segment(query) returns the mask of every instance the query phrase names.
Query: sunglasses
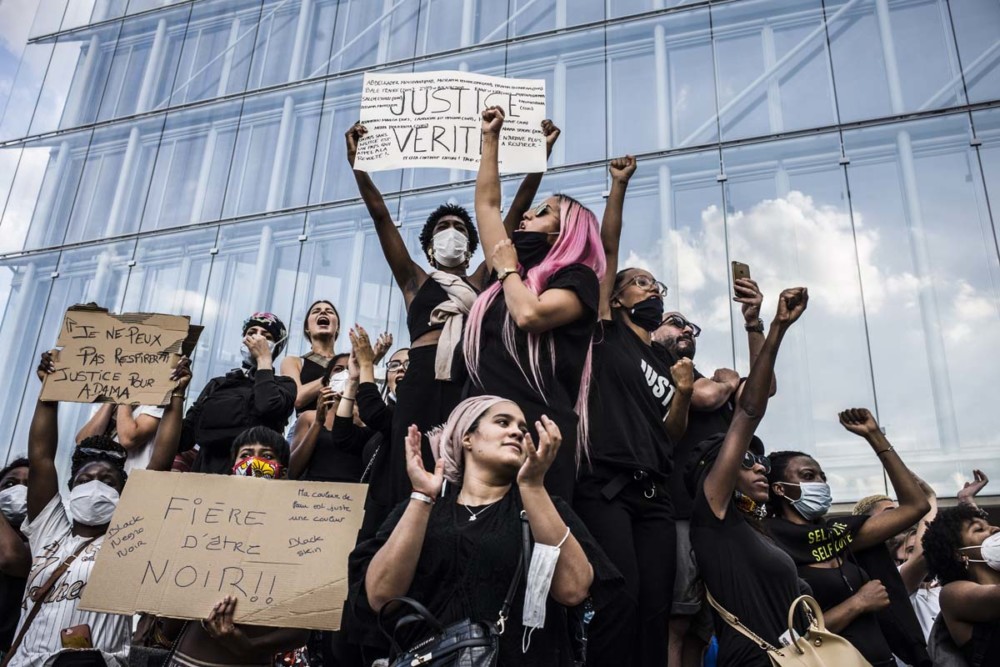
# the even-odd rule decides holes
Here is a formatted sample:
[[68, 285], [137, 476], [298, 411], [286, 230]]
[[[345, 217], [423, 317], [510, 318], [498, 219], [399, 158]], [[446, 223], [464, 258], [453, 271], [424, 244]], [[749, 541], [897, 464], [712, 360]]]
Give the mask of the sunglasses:
[[550, 213], [552, 209], [551, 205], [547, 203], [543, 203], [532, 211], [535, 217], [541, 217], [546, 215]]
[[396, 361], [391, 361], [386, 364], [386, 370], [392, 372], [397, 372], [401, 370], [406, 371], [409, 366], [409, 360], [402, 361], [398, 360], [394, 360]]
[[746, 451], [740, 465], [747, 470], [752, 470], [757, 463], [762, 466], [765, 474], [769, 474], [771, 470], [771, 464], [769, 460], [766, 456], [758, 456], [749, 451]]
[[699, 326], [689, 321], [678, 315], [668, 315], [660, 324], [668, 324], [682, 330], [689, 327], [692, 331], [692, 335], [695, 339], [699, 336], [702, 330]]
[[621, 294], [624, 290], [633, 284], [645, 291], [655, 291], [659, 296], [664, 297], [668, 294], [668, 287], [663, 283], [641, 274], [635, 276], [627, 282], [618, 290], [617, 294]]
[[87, 447], [77, 447], [76, 452], [87, 457], [101, 457], [119, 461], [123, 461], [127, 458], [127, 454], [123, 452], [112, 451]]

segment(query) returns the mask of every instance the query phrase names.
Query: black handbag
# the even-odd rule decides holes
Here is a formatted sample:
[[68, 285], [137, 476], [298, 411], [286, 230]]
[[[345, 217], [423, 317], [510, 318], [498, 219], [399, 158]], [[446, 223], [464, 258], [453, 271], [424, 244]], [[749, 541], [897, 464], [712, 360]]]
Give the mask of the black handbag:
[[[522, 553], [511, 581], [496, 622], [479, 621], [466, 619], [445, 626], [418, 601], [405, 597], [394, 598], [381, 608], [378, 615], [379, 630], [388, 638], [391, 648], [389, 667], [409, 667], [420, 665], [431, 667], [496, 667], [499, 655], [499, 640], [504, 630], [516, 589], [527, 569], [525, 563], [530, 557], [530, 531], [526, 516], [522, 510], [521, 517], [523, 542]], [[395, 638], [398, 631], [405, 626], [420, 622], [431, 628], [432, 633], [403, 652]], [[386, 610], [394, 603], [413, 611], [399, 618], [391, 632], [386, 629]]]

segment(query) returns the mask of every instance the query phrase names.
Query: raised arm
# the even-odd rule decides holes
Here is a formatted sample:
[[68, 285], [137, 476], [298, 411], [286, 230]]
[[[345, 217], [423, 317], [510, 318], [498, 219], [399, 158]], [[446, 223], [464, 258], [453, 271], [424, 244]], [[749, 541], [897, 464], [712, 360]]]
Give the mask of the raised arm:
[[137, 418], [133, 418], [133, 411], [130, 405], [118, 405], [116, 422], [117, 428], [117, 439], [120, 445], [126, 450], [139, 449], [148, 443], [156, 434], [160, 420], [148, 414], [142, 414]]
[[[27, 518], [32, 521], [58, 493], [58, 479], [55, 463], [58, 440], [58, 402], [43, 401], [38, 399], [29, 432], [28, 456], [29, 462], [27, 506]], [[55, 370], [52, 351], [43, 352], [36, 372], [41, 382], [50, 373]]]
[[587, 598], [594, 576], [593, 568], [577, 539], [571, 533], [557, 510], [543, 484], [544, 476], [554, 460], [562, 441], [561, 433], [555, 422], [544, 415], [534, 424], [539, 438], [537, 448], [529, 433], [524, 436], [527, 457], [518, 474], [518, 487], [534, 540], [540, 544], [560, 547], [560, 552], [551, 583], [550, 594], [555, 601], [567, 607], [579, 605]]
[[740, 374], [731, 369], [720, 368], [716, 370], [711, 378], [705, 377], [698, 378], [695, 382], [692, 398], [692, 408], [699, 411], [710, 411], [718, 409], [730, 399], [740, 386]]
[[[524, 177], [504, 218], [504, 226], [506, 234], [510, 237], [520, 222], [524, 214], [530, 207], [536, 195], [544, 173], [530, 173]], [[550, 157], [554, 145], [561, 133], [560, 129], [549, 119], [545, 119], [542, 123], [542, 129], [546, 142], [546, 157]]]
[[779, 297], [777, 312], [758, 356], [750, 372], [719, 454], [704, 483], [704, 494], [716, 517], [723, 518], [735, 488], [742, 460], [752, 437], [765, 412], [769, 396], [770, 382], [779, 348], [787, 330], [805, 311], [808, 301], [808, 291], [804, 288], [791, 288], [783, 291]]
[[[764, 335], [760, 319], [760, 309], [763, 298], [757, 283], [750, 278], [741, 278], [734, 281], [735, 302], [740, 303], [747, 333], [750, 363], [752, 367], [764, 342]], [[776, 392], [776, 379], [772, 376], [770, 391], [772, 397]]]
[[[501, 190], [498, 163], [499, 138], [504, 118], [504, 110], [500, 107], [489, 107], [482, 112], [482, 153], [476, 182], [475, 201], [476, 222], [486, 258], [487, 273], [497, 268], [491, 252], [500, 241], [509, 239], [503, 224], [500, 211], [501, 201]], [[515, 266], [498, 268], [517, 268]]]
[[366, 171], [353, 170], [359, 140], [368, 132], [360, 122], [352, 126], [345, 135], [348, 161], [353, 171], [359, 192], [373, 222], [384, 255], [389, 265], [397, 284], [403, 292], [407, 306], [421, 285], [427, 278], [427, 274], [411, 257], [403, 239], [396, 226], [381, 194]]
[[102, 403], [98, 409], [81, 428], [76, 436], [75, 442], [78, 444], [88, 437], [105, 434], [117, 407], [115, 404], [107, 403]]
[[629, 180], [636, 169], [636, 159], [629, 154], [624, 157], [614, 159], [608, 164], [611, 177], [611, 187], [606, 204], [600, 231], [607, 266], [600, 288], [600, 320], [611, 320], [611, 310], [610, 301], [618, 270], [618, 262], [624, 200]]
[[965, 504], [974, 507], [978, 507], [975, 502], [975, 498], [982, 489], [989, 483], [989, 479], [983, 471], [975, 468], [973, 471], [974, 482], [965, 482], [962, 489], [957, 493], [957, 500], [959, 504]]
[[[393, 598], [405, 595], [412, 584], [433, 505], [422, 501], [411, 499], [387, 541], [374, 556], [365, 574], [365, 590], [369, 605], [376, 613]], [[421, 435], [416, 426], [411, 424], [405, 441], [407, 471], [414, 491], [436, 500], [440, 493], [443, 481], [443, 460], [439, 459], [432, 474], [425, 470], [421, 450]]]
[[296, 422], [290, 445], [290, 455], [288, 475], [290, 479], [298, 479], [308, 468], [316, 446], [320, 432], [325, 426], [330, 409], [336, 399], [334, 392], [328, 387], [324, 387], [317, 402], [317, 408], [311, 421], [303, 415]]
[[158, 421], [159, 425], [153, 445], [153, 451], [146, 469], [160, 471], [170, 471], [179, 447], [183, 425], [183, 414], [185, 394], [191, 380], [190, 359], [181, 356], [171, 376], [171, 380], [177, 381], [177, 387], [172, 391], [169, 405], [164, 410], [163, 417]]
[[918, 479], [918, 482], [921, 486], [931, 508], [928, 512], [917, 524], [914, 547], [907, 560], [899, 569], [900, 574], [909, 595], [917, 591], [929, 572], [929, 565], [925, 556], [922, 541], [928, 525], [936, 518], [938, 508], [936, 495], [932, 488], [923, 481]]
[[671, 368], [671, 378], [674, 384], [675, 391], [670, 403], [668, 412], [664, 420], [671, 443], [675, 444], [680, 441], [687, 429], [689, 412], [694, 385], [694, 369], [693, 360], [686, 358], [682, 358], [673, 364]]
[[906, 466], [883, 434], [871, 413], [865, 408], [847, 409], [839, 414], [840, 423], [850, 432], [864, 438], [882, 463], [898, 498], [898, 507], [891, 511], [883, 512], [868, 519], [858, 531], [852, 546], [857, 552], [869, 548], [885, 541], [912, 526], [930, 510], [930, 505], [915, 476]]

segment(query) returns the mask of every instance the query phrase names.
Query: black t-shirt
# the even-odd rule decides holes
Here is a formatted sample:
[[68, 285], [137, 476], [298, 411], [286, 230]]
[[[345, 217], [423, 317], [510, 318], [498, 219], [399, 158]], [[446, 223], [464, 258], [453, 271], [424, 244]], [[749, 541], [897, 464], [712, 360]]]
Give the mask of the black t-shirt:
[[[574, 480], [578, 419], [575, 408], [586, 358], [590, 350], [592, 337], [596, 325], [599, 299], [599, 282], [594, 271], [582, 264], [572, 264], [556, 272], [546, 285], [546, 289], [566, 289], [574, 292], [583, 304], [584, 314], [576, 320], [540, 335], [537, 364], [542, 386], [542, 394], [524, 378], [532, 377], [527, 334], [513, 325], [515, 349], [520, 368], [504, 344], [504, 327], [510, 318], [503, 293], [499, 293], [484, 315], [481, 328], [478, 382], [470, 376], [466, 396], [497, 395], [515, 402], [524, 412], [529, 428], [534, 436], [534, 422], [545, 414], [559, 425], [563, 440], [555, 461], [545, 476], [546, 486], [553, 495], [571, 500]], [[555, 350], [555, 364], [551, 358]]]
[[301, 479], [315, 481], [358, 483], [361, 477], [363, 469], [362, 455], [365, 446], [375, 434], [370, 428], [357, 426], [351, 417], [336, 416], [331, 431], [321, 427], [316, 443], [314, 451], [307, 468]]
[[670, 473], [673, 460], [673, 447], [667, 435], [664, 419], [667, 414], [674, 391], [671, 381], [670, 366], [665, 352], [644, 343], [625, 323], [613, 319], [601, 322], [594, 334], [593, 351], [593, 381], [590, 393], [590, 435], [591, 457], [594, 462], [619, 467], [638, 468], [665, 476]]
[[[726, 432], [731, 422], [734, 409], [735, 392], [723, 405], [713, 411], [700, 411], [693, 408], [689, 409], [687, 428], [684, 435], [675, 446], [673, 459], [674, 467], [669, 482], [670, 491], [676, 519], [689, 519], [692, 513], [693, 503], [684, 481], [684, 470], [695, 446], [704, 440], [717, 434]], [[694, 374], [695, 380], [705, 377], [695, 369]]]
[[[432, 508], [414, 577], [406, 596], [421, 602], [441, 623], [448, 625], [467, 618], [480, 621], [495, 622], [520, 558], [523, 540], [520, 516], [522, 505], [515, 485], [506, 496], [492, 506], [470, 509], [479, 513], [475, 521], [470, 521], [468, 509], [456, 503], [457, 492], [438, 500]], [[499, 666], [528, 665], [567, 667], [573, 664], [564, 608], [548, 597], [545, 626], [533, 632], [528, 653], [522, 653], [522, 615], [525, 585], [523, 578], [516, 589], [505, 631], [500, 640]], [[389, 538], [406, 509], [408, 500], [394, 509], [374, 538], [358, 545], [349, 558], [349, 602], [352, 639], [370, 645], [379, 638], [373, 612], [367, 602], [363, 580], [373, 557]], [[558, 498], [553, 498], [555, 507], [583, 549], [595, 572], [590, 592], [598, 613], [610, 595], [616, 595], [622, 585], [621, 577], [573, 511]], [[430, 633], [424, 627], [408, 636], [399, 637], [403, 646], [408, 647]]]
[[[815, 597], [823, 610], [831, 609], [852, 596], [869, 578], [868, 574], [853, 562], [850, 546], [861, 527], [869, 517], [863, 515], [832, 518], [808, 525], [795, 524], [780, 517], [769, 518], [766, 523], [770, 533], [795, 562], [800, 576], [813, 588]], [[858, 617], [839, 633], [847, 639], [874, 665], [893, 664], [891, 651], [879, 626], [876, 613], [867, 613]], [[838, 556], [843, 564], [839, 567], [815, 567], [811, 565], [829, 561]]]
[[[699, 570], [707, 588], [722, 607], [739, 618], [742, 623], [773, 646], [780, 647], [779, 638], [787, 629], [787, 611], [798, 595], [810, 593], [796, 572], [795, 563], [782, 549], [750, 524], [731, 500], [724, 519], [719, 520], [712, 511], [701, 488], [695, 498], [691, 524], [691, 539]], [[766, 653], [715, 615], [715, 627], [719, 642], [718, 667], [770, 667], [771, 663]]]
[[[305, 384], [324, 377], [327, 372], [327, 366], [321, 364], [306, 356], [303, 356], [299, 379], [301, 384]], [[308, 405], [300, 409], [296, 408], [295, 412], [297, 416], [306, 411], [317, 409], [318, 397]], [[328, 363], [332, 362], [332, 358], [326, 362]]]

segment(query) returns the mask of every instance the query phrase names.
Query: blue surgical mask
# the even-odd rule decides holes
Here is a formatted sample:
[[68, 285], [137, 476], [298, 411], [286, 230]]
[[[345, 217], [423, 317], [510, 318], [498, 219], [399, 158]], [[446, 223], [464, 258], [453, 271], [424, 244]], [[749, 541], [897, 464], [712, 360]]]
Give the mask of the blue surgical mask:
[[795, 510], [804, 518], [808, 520], [813, 520], [823, 517], [829, 510], [832, 505], [832, 496], [829, 485], [824, 482], [806, 482], [799, 484], [780, 482], [786, 486], [798, 486], [801, 492], [799, 499], [793, 500], [785, 496]]

